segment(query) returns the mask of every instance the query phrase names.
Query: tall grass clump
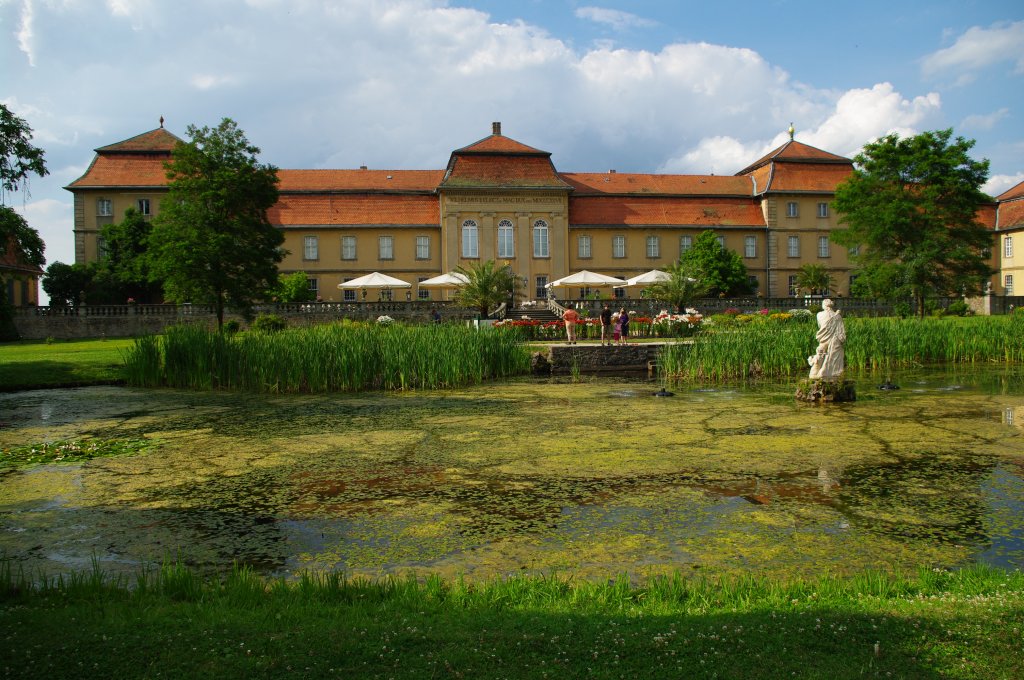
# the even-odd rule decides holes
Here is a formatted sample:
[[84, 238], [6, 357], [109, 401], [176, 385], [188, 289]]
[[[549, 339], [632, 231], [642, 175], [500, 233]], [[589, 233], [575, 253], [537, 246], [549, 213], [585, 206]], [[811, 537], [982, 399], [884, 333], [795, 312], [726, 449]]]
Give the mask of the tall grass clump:
[[[845, 356], [848, 370], [900, 368], [919, 365], [994, 362], [1018, 363], [1024, 361], [1024, 318], [1013, 315], [993, 317], [902, 319], [894, 318], [846, 318], [847, 337]], [[807, 359], [817, 348], [815, 323], [764, 322], [705, 329], [695, 337], [692, 344], [670, 344], [664, 348], [659, 363], [666, 375], [677, 380], [727, 380], [757, 377], [782, 377], [800, 374], [808, 370]]]
[[377, 389], [392, 390], [448, 388], [480, 383], [485, 380], [523, 374], [529, 370], [529, 353], [511, 335], [485, 332], [455, 325], [404, 326], [340, 323], [266, 333], [251, 332], [230, 336], [194, 326], [171, 327], [159, 341], [142, 338], [126, 356], [130, 384], [195, 389], [227, 389], [271, 393], [359, 391]]

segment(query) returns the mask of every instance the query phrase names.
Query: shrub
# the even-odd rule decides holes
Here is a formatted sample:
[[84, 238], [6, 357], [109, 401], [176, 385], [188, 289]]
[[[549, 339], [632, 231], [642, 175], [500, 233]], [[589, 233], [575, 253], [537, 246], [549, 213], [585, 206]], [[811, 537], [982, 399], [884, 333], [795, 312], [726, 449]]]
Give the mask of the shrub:
[[251, 330], [259, 332], [270, 333], [278, 332], [283, 330], [287, 327], [287, 323], [285, 319], [278, 315], [272, 314], [259, 314], [250, 326]]
[[911, 316], [912, 310], [910, 303], [904, 301], [893, 304], [893, 314], [902, 319]]
[[224, 331], [229, 334], [232, 335], [240, 331], [240, 322], [237, 320], [230, 320], [224, 323]]
[[970, 313], [970, 309], [966, 302], [962, 301], [956, 301], [948, 305], [945, 312], [950, 315], [965, 316]]

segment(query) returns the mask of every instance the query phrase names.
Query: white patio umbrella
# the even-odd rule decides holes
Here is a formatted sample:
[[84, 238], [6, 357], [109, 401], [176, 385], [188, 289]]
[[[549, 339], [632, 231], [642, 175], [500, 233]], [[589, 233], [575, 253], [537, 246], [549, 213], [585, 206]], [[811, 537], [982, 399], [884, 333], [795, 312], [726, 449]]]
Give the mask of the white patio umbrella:
[[613, 286], [624, 283], [621, 279], [585, 270], [578, 272], [549, 283], [548, 282], [547, 287], [555, 287], [578, 286], [582, 287]]
[[360, 289], [411, 288], [412, 284], [397, 278], [376, 272], [371, 273], [339, 284], [337, 288], [346, 289]]
[[460, 288], [468, 283], [468, 279], [465, 275], [458, 272], [450, 272], [425, 280], [418, 284], [418, 288], [425, 288], [444, 289], [451, 290]]
[[654, 283], [663, 282], [671, 280], [671, 276], [666, 272], [659, 270], [652, 270], [645, 273], [630, 278], [616, 286], [617, 288], [644, 285], [649, 285]]

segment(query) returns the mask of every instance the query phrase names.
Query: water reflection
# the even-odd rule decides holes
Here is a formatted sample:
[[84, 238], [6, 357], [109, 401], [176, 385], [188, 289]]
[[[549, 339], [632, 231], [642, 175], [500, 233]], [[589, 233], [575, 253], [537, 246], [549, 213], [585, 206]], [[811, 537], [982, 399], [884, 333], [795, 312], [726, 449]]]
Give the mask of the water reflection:
[[[674, 399], [651, 399], [652, 385], [634, 380], [587, 379], [579, 383], [522, 381], [458, 391], [387, 395], [276, 397], [135, 390], [109, 387], [0, 395], [2, 446], [67, 439], [148, 437], [160, 444], [144, 455], [0, 472], [0, 551], [30, 572], [84, 567], [95, 557], [109, 569], [129, 569], [179, 554], [200, 569], [219, 570], [241, 561], [269, 574], [291, 574], [304, 569], [337, 569], [366, 574], [417, 571], [484, 577], [514, 572], [570, 570], [585, 577], [624, 571], [641, 575], [691, 569], [778, 574], [956, 565], [977, 561], [1024, 568], [1024, 437], [1021, 432], [1024, 385], [1015, 371], [957, 374], [923, 371], [894, 376], [900, 391], [859, 390], [857, 403], [824, 408], [795, 402], [791, 384], [711, 387], [673, 386]], [[886, 377], [868, 376], [863, 385], [872, 387]]]

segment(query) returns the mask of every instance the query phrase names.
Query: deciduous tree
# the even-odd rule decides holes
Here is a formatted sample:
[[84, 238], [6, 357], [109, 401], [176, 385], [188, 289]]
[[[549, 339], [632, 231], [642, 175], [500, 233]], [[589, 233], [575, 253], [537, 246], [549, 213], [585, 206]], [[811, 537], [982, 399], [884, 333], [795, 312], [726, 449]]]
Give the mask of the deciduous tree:
[[952, 142], [952, 128], [903, 138], [893, 133], [865, 146], [854, 159], [854, 174], [837, 187], [833, 204], [845, 229], [834, 232], [834, 240], [841, 245], [863, 247], [853, 259], [859, 275], [857, 288], [886, 299], [913, 298], [922, 317], [925, 311], [925, 300], [930, 296], [980, 294], [993, 273], [989, 253], [993, 243], [992, 232], [978, 220], [978, 210], [989, 198], [980, 190], [988, 176], [988, 160], [976, 161], [967, 154], [975, 143], [958, 136]]
[[169, 192], [154, 223], [150, 241], [152, 276], [164, 280], [165, 298], [179, 302], [190, 301], [215, 305], [218, 327], [222, 327], [225, 307], [247, 310], [277, 284], [277, 265], [283, 257], [283, 234], [269, 222], [266, 212], [277, 201], [277, 171], [273, 166], [261, 164], [257, 161], [258, 148], [250, 144], [235, 122], [225, 117], [216, 128], [189, 126], [187, 133], [191, 141], [177, 145], [168, 164]]
[[752, 288], [748, 279], [747, 270], [739, 254], [727, 249], [721, 244], [713, 231], [707, 230], [700, 234], [690, 249], [681, 255], [680, 262], [691, 271], [699, 274], [699, 280], [706, 289], [707, 294], [731, 296], [752, 293]]

